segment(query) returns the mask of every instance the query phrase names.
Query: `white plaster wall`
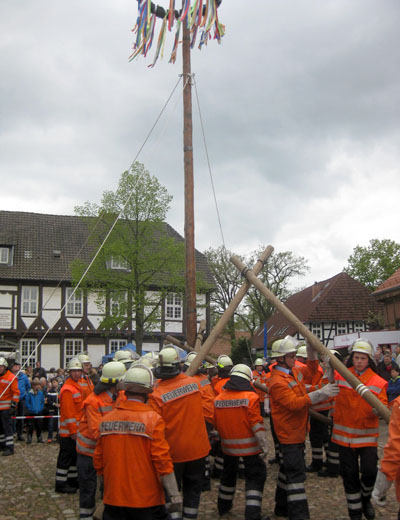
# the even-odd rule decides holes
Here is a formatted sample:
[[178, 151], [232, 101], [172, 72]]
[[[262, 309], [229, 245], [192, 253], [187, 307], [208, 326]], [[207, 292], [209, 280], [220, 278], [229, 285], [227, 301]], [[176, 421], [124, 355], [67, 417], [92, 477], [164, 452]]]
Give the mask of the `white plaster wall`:
[[158, 352], [159, 350], [159, 344], [157, 343], [143, 343], [142, 346], [142, 351], [153, 351]]
[[166, 321], [165, 324], [165, 330], [167, 333], [174, 332], [182, 332], [182, 322], [178, 321]]
[[47, 287], [43, 287], [43, 309], [61, 309], [61, 294], [62, 296], [61, 288]]
[[102, 356], [105, 355], [105, 344], [103, 345], [97, 345], [99, 344], [94, 345], [88, 344], [88, 354], [92, 363], [93, 367], [97, 367], [101, 364], [102, 360]]
[[94, 293], [90, 293], [89, 292], [87, 306], [88, 304], [88, 314], [100, 314], [104, 315], [105, 311], [105, 301], [103, 304], [99, 305], [95, 302], [99, 296], [98, 294], [93, 292]]
[[12, 304], [12, 295], [8, 293], [6, 294], [0, 294], [0, 307], [7, 307], [11, 308]]
[[52, 367], [56, 368], [56, 369], [60, 367], [60, 344], [41, 344], [41, 363], [44, 368], [48, 371]]
[[79, 323], [81, 321], [82, 317], [77, 318], [67, 317], [67, 320], [70, 324], [73, 329], [75, 329]]
[[58, 311], [49, 311], [44, 310], [42, 314], [44, 320], [48, 327], [52, 327], [56, 324], [60, 317], [60, 312]]
[[24, 324], [26, 328], [29, 328], [30, 326], [36, 318], [36, 316], [32, 317], [22, 317], [21, 319]]

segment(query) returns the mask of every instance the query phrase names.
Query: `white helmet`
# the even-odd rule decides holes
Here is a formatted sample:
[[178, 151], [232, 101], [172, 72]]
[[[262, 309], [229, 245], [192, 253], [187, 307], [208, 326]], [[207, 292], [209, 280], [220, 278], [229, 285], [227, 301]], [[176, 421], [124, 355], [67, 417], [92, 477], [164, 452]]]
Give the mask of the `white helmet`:
[[[271, 358], [275, 358], [287, 355], [288, 354], [297, 352], [297, 347], [298, 341], [289, 335], [288, 335], [282, 340], [276, 340], [272, 346]], [[277, 345], [274, 344], [277, 343]]]
[[143, 393], [145, 394], [153, 392], [154, 382], [154, 377], [152, 372], [146, 365], [136, 364], [129, 369], [125, 374], [119, 384], [119, 388], [129, 392], [138, 393]]
[[0, 357], [0, 366], [4, 366], [8, 368], [8, 364], [7, 360], [3, 357]]
[[186, 356], [185, 363], [184, 361], [185, 366], [189, 367], [197, 355], [197, 352], [191, 352]]
[[153, 351], [150, 351], [143, 355], [140, 359], [144, 361], [144, 364], [146, 364], [146, 366], [153, 366], [152, 367], [156, 366], [158, 359], [159, 354]]
[[297, 356], [305, 358], [307, 358], [307, 347], [305, 345], [301, 345], [298, 349], [297, 352]]
[[163, 367], [171, 367], [176, 365], [180, 363], [180, 358], [178, 352], [173, 345], [168, 345], [162, 349], [159, 353], [158, 360], [158, 366]]
[[82, 364], [85, 363], [90, 363], [90, 359], [88, 355], [82, 353], [77, 356], [77, 357]]
[[231, 376], [237, 376], [245, 379], [249, 381], [253, 380], [252, 379], [252, 370], [247, 365], [243, 364], [236, 364], [231, 370], [229, 374]]
[[77, 358], [71, 358], [69, 362], [68, 361], [67, 369], [68, 371], [75, 370], [82, 370], [82, 366], [81, 361]]
[[257, 358], [254, 363], [254, 366], [264, 366], [264, 362], [262, 358]]
[[123, 363], [116, 361], [112, 361], [107, 363], [103, 366], [102, 373], [100, 380], [103, 383], [115, 383], [119, 382], [126, 371], [125, 365]]
[[125, 362], [134, 360], [133, 359], [131, 353], [129, 350], [117, 350], [119, 351], [115, 351], [114, 354], [113, 361]]
[[353, 353], [353, 352], [357, 352], [365, 354], [369, 356], [371, 360], [375, 362], [374, 357], [374, 351], [372, 343], [369, 340], [361, 338], [357, 338], [359, 339], [355, 340], [350, 348], [350, 352]]
[[228, 367], [233, 365], [232, 359], [229, 356], [225, 355], [220, 355], [217, 360], [217, 366], [220, 368]]

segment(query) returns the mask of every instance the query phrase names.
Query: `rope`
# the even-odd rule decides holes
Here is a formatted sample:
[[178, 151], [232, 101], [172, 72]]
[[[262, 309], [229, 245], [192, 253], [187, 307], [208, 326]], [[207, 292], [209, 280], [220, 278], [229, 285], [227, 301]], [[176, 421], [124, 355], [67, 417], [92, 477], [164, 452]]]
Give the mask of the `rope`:
[[194, 79], [194, 73], [193, 76], [193, 82], [195, 90], [197, 104], [202, 132], [203, 139], [205, 150], [211, 183], [213, 194], [216, 210], [220, 231], [223, 245], [226, 250], [224, 237], [218, 205], [216, 195], [211, 168], [208, 150], [203, 121], [201, 110], [196, 83]]
[[[7, 390], [16, 377], [17, 378], [20, 372], [28, 363], [31, 358], [35, 355], [37, 350], [54, 326], [68, 304], [78, 290], [83, 281], [97, 257], [107, 241], [128, 204], [133, 195], [133, 191], [128, 197], [119, 213], [112, 224], [102, 243], [101, 244], [70, 295], [50, 326], [47, 329], [33, 351], [28, 356], [15, 376], [8, 384], [0, 395], [0, 399]], [[130, 167], [132, 169], [139, 156], [157, 124], [174, 94], [181, 80], [181, 76], [179, 78], [163, 106], [159, 114], [138, 151]], [[83, 249], [86, 245], [91, 235], [91, 232], [85, 243], [77, 254], [76, 258], [80, 255]], [[95, 226], [96, 227], [102, 215], [101, 212]], [[25, 337], [29, 330], [29, 327], [24, 334], [22, 339]], [[61, 285], [61, 280], [53, 292]], [[49, 297], [46, 303], [47, 304], [50, 299]], [[42, 305], [42, 310], [46, 309]], [[93, 234], [95, 228], [92, 231]]]

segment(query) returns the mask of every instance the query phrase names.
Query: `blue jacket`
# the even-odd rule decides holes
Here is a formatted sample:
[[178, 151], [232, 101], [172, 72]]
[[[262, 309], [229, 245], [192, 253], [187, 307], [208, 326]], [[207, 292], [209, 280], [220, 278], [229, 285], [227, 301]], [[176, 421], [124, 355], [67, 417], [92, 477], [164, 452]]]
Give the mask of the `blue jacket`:
[[33, 414], [38, 414], [38, 415], [42, 413], [44, 408], [44, 394], [40, 389], [35, 395], [32, 389], [26, 394], [25, 404], [27, 411]]
[[388, 401], [390, 402], [400, 395], [400, 376], [399, 376], [394, 380], [391, 378], [388, 385], [387, 392]]
[[20, 402], [24, 399], [31, 388], [30, 384], [29, 379], [25, 373], [21, 372], [20, 371], [17, 378], [18, 380], [18, 386], [20, 393]]

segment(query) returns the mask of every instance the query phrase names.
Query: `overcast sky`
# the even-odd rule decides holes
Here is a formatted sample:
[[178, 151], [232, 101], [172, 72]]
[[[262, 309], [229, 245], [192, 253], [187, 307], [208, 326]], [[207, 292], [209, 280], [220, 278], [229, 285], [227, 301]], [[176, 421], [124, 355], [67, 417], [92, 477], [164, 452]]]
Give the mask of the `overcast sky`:
[[[367, 245], [371, 238], [400, 240], [399, 220], [400, 162], [400, 5], [398, 0], [224, 0], [218, 13], [227, 30], [220, 46], [213, 40], [204, 49], [192, 51], [192, 63], [226, 247], [241, 255], [263, 244], [272, 244], [276, 251], [290, 251], [307, 258], [311, 273], [296, 282], [301, 287], [340, 273], [356, 244]], [[116, 188], [121, 172], [128, 169], [177, 82], [181, 71], [180, 51], [175, 66], [168, 63], [174, 35], [168, 33], [164, 58], [152, 69], [148, 67], [154, 57], [155, 43], [145, 60], [142, 56], [129, 64], [137, 6], [137, 0], [1, 0], [0, 5], [0, 209], [73, 215], [75, 206], [88, 201], [99, 202], [103, 191]], [[174, 197], [167, 221], [183, 235], [183, 182], [182, 103], [179, 86], [160, 121], [138, 158]], [[196, 247], [201, 251], [222, 244], [202, 138], [196, 96], [194, 100]], [[159, 5], [167, 7], [169, 0], [159, 0]]]

